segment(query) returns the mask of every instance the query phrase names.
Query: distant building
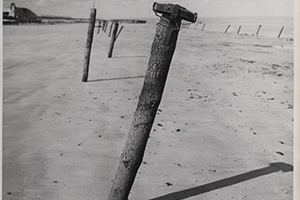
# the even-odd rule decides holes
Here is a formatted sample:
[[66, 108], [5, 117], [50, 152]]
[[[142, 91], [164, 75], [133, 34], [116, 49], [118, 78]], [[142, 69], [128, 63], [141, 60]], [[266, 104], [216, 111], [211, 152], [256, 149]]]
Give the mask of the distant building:
[[18, 7], [14, 4], [16, 3], [11, 3], [11, 5], [9, 9], [7, 9], [3, 10], [3, 19], [14, 20], [18, 22], [36, 22], [37, 20], [37, 15], [33, 12], [30, 10], [26, 8]]

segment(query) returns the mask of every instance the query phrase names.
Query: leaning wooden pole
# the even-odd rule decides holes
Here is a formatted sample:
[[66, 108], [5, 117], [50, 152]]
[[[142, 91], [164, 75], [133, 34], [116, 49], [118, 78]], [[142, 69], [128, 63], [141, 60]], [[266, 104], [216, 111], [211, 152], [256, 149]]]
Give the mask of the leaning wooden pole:
[[262, 27], [262, 25], [259, 25], [258, 30], [257, 28], [256, 36], [258, 36], [260, 31]]
[[90, 14], [90, 18], [89, 22], [87, 38], [85, 50], [84, 61], [83, 71], [82, 82], [87, 82], [88, 78], [89, 69], [90, 59], [91, 52], [93, 39], [95, 25], [96, 19], [96, 9], [94, 8], [92, 8]]
[[116, 22], [115, 21], [112, 34], [111, 39], [109, 50], [108, 54], [108, 58], [111, 58], [112, 56], [114, 45], [117, 37], [116, 37], [117, 35], [119, 24], [120, 23]]
[[283, 25], [278, 35], [278, 38], [280, 38], [282, 33], [284, 29], [284, 27]]
[[147, 142], [156, 114], [159, 105], [161, 100], [169, 69], [170, 64], [175, 50], [180, 25], [183, 18], [192, 22], [196, 22], [197, 15], [177, 5], [169, 4], [162, 4], [154, 3], [153, 10], [157, 13], [163, 13], [160, 21], [157, 26], [155, 37], [151, 48], [151, 52], [145, 79], [133, 120], [125, 146], [121, 154], [119, 165], [108, 200], [127, 200], [137, 172], [142, 161]]

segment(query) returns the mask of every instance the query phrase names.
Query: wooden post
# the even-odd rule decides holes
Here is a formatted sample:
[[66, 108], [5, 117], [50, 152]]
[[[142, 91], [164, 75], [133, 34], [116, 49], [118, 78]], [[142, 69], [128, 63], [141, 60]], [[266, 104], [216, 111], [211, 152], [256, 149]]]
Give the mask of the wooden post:
[[117, 22], [114, 23], [113, 32], [111, 38], [111, 40], [108, 54], [108, 58], [111, 58], [112, 56], [114, 46], [115, 40], [116, 42], [116, 37], [119, 25], [119, 23]]
[[[130, 129], [128, 137], [120, 158], [119, 165], [108, 200], [127, 200], [137, 172], [142, 161], [148, 139], [156, 114], [159, 105], [162, 97], [170, 65], [175, 49], [182, 17], [178, 16], [171, 18], [172, 15], [165, 15], [163, 14], [160, 21], [157, 26], [156, 33], [152, 44], [150, 58], [143, 87], [140, 95], [139, 100]], [[182, 8], [177, 5], [167, 4], [163, 4], [169, 6], [178, 6], [177, 9], [171, 9], [177, 11]], [[157, 3], [155, 3], [153, 8], [155, 11]]]
[[238, 29], [237, 34], [240, 34], [240, 31], [242, 26], [240, 25]]
[[229, 29], [231, 25], [228, 25], [225, 31], [226, 34]]
[[204, 22], [202, 29], [202, 31], [204, 31], [206, 24]]
[[109, 33], [108, 37], [111, 37], [112, 29], [114, 22], [112, 21], [109, 29]]
[[84, 60], [83, 74], [82, 78], [82, 82], [87, 82], [88, 78], [89, 66], [90, 62], [90, 58], [92, 46], [94, 31], [95, 24], [96, 18], [96, 9], [92, 7], [90, 15], [90, 20], [88, 28], [88, 32], [86, 44]]
[[256, 36], [258, 36], [261, 29], [262, 25], [259, 25], [258, 30], [257, 28]]
[[279, 39], [284, 29], [284, 27], [283, 25], [279, 33], [278, 37]]

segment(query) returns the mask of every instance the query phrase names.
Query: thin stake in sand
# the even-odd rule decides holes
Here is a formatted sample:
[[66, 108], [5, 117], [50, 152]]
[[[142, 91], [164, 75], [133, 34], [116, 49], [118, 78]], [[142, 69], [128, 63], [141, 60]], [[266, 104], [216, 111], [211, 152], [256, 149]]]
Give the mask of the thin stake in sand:
[[262, 25], [259, 25], [258, 30], [257, 28], [256, 36], [258, 36], [260, 31], [262, 27]]
[[282, 33], [284, 29], [284, 27], [283, 25], [278, 35], [278, 38], [280, 38]]
[[88, 78], [89, 69], [90, 59], [91, 52], [93, 39], [95, 25], [96, 19], [96, 9], [94, 8], [92, 8], [90, 14], [90, 18], [89, 22], [87, 38], [85, 50], [84, 62], [83, 71], [82, 82], [87, 82]]
[[242, 26], [240, 25], [238, 29], [237, 34], [241, 34], [240, 33]]
[[133, 120], [125, 146], [121, 154], [119, 165], [108, 200], [127, 200], [137, 172], [143, 159], [144, 153], [148, 139], [156, 114], [159, 105], [161, 100], [169, 69], [170, 64], [174, 53], [182, 18], [191, 22], [195, 22], [197, 18], [197, 14], [189, 11], [177, 5], [169, 4], [162, 4], [154, 3], [153, 8], [154, 12], [159, 13], [163, 13], [160, 21], [157, 26], [155, 37], [151, 48], [151, 52], [145, 79]]
[[225, 33], [227, 33], [229, 29], [231, 26], [232, 25], [228, 25], [225, 31]]
[[204, 31], [206, 24], [204, 22], [202, 29], [202, 31]]

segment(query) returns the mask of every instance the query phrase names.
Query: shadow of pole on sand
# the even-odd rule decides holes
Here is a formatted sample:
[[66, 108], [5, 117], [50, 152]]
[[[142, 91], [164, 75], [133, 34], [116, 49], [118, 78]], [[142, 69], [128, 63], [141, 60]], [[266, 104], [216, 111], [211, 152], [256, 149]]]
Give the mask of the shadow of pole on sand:
[[180, 200], [195, 196], [204, 193], [212, 191], [218, 189], [236, 184], [245, 181], [261, 176], [269, 174], [280, 171], [285, 172], [293, 171], [293, 167], [292, 165], [281, 162], [276, 162], [278, 163], [271, 163], [268, 167], [262, 168], [245, 173], [234, 176], [210, 183], [184, 190], [172, 193], [159, 197], [151, 199], [149, 200]]
[[90, 80], [87, 82], [91, 82], [106, 81], [121, 80], [128, 79], [135, 79], [140, 78], [144, 78], [146, 77], [141, 75], [139, 76], [126, 77], [122, 77], [110, 78], [102, 79]]

